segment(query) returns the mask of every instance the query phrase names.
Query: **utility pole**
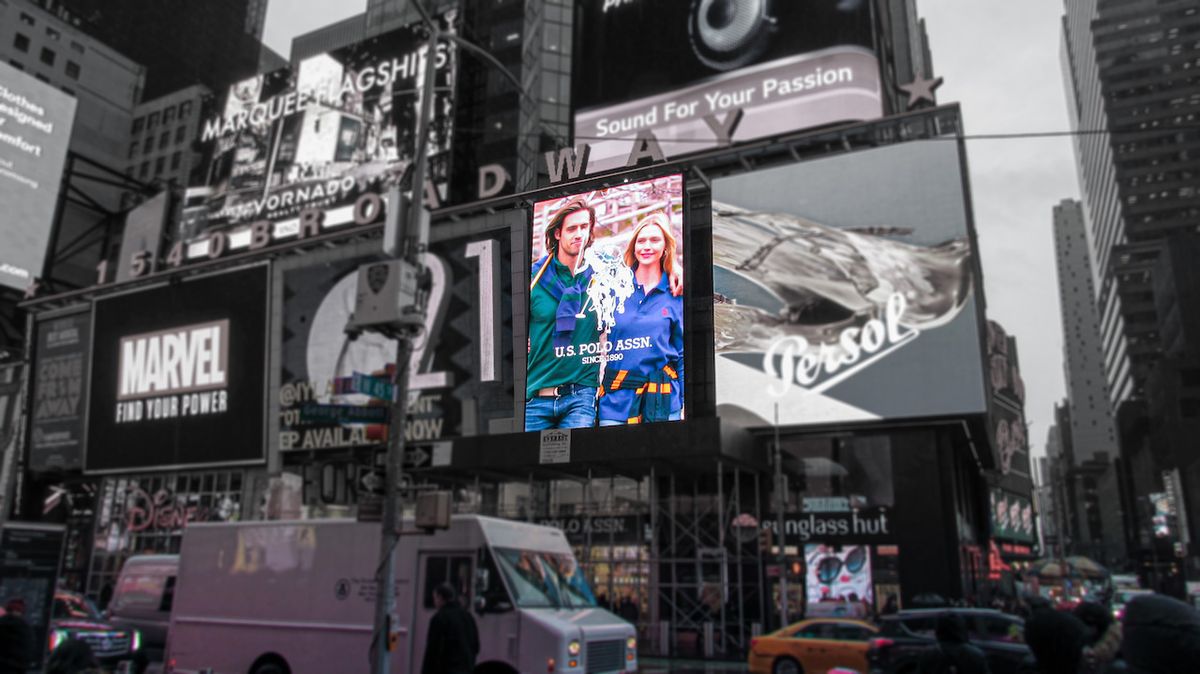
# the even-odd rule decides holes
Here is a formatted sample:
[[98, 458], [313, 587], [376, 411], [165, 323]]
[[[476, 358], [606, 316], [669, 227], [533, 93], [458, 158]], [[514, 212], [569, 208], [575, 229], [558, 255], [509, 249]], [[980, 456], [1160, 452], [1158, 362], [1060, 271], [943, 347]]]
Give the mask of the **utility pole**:
[[[395, 549], [400, 537], [402, 500], [400, 496], [405, 448], [405, 430], [408, 407], [408, 371], [411, 354], [411, 336], [402, 330], [397, 332], [394, 374], [394, 387], [389, 424], [381, 529], [380, 561], [376, 571], [377, 586], [371, 670], [373, 674], [390, 674], [391, 638], [396, 623], [395, 600]], [[397, 214], [400, 220], [391, 243], [396, 258], [419, 268], [424, 247], [428, 240], [428, 222], [423, 212], [429, 137], [435, 89], [437, 51], [440, 31], [419, 2], [414, 2], [422, 14], [429, 32], [424, 64], [411, 175], [411, 197], [406, 205], [403, 199], [397, 198], [387, 206], [400, 210]], [[423, 311], [423, 305], [414, 308]]]
[[780, 441], [778, 403], [774, 407], [774, 453], [776, 509], [778, 556], [778, 561], [780, 572], [780, 612], [781, 628], [789, 625], [788, 566], [786, 556], [785, 518], [786, 498], [784, 477], [782, 467], [782, 453]]

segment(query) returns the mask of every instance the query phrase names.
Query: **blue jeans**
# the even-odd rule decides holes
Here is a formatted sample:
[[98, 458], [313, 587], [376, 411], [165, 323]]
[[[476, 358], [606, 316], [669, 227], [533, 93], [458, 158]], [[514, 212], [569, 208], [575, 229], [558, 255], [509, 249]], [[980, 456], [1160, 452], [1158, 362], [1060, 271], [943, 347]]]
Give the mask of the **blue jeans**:
[[557, 428], [589, 428], [596, 425], [596, 387], [582, 388], [570, 394], [558, 397], [535, 397], [527, 400], [525, 410], [525, 431], [532, 431]]

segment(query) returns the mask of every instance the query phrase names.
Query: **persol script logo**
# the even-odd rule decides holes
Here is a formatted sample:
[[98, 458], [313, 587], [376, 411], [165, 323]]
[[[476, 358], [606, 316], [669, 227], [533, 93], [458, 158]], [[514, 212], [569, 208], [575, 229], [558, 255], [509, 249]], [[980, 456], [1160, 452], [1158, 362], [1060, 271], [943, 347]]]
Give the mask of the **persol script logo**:
[[804, 337], [792, 335], [774, 341], [763, 355], [762, 366], [767, 375], [776, 380], [768, 389], [769, 394], [778, 397], [785, 395], [793, 385], [815, 392], [821, 392], [860, 371], [920, 334], [918, 330], [904, 326], [899, 322], [907, 306], [904, 296], [896, 292], [888, 299], [881, 317], [869, 319], [864, 325], [845, 328], [834, 345], [825, 344], [813, 345]]
[[222, 388], [227, 385], [229, 320], [222, 320], [190, 325], [167, 330], [125, 337], [120, 340], [118, 400], [127, 400], [174, 393], [182, 393]]

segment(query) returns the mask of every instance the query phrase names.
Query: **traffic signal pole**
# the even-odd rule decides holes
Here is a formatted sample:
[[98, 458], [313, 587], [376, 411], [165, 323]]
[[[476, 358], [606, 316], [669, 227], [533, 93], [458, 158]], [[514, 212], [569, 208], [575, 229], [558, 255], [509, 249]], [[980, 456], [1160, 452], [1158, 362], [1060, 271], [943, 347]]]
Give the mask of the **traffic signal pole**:
[[[397, 628], [395, 600], [395, 550], [400, 537], [402, 500], [400, 496], [404, 454], [406, 449], [405, 432], [408, 408], [408, 392], [409, 364], [412, 348], [410, 335], [401, 328], [396, 335], [396, 349], [394, 373], [394, 387], [389, 424], [381, 529], [380, 560], [376, 572], [376, 603], [371, 659], [371, 674], [390, 674], [392, 637]], [[396, 257], [419, 267], [428, 237], [425, 227], [422, 215], [428, 159], [428, 140], [432, 118], [438, 42], [440, 35], [438, 27], [421, 8], [430, 32], [425, 57], [411, 177], [411, 197], [407, 202], [408, 209], [397, 213], [401, 224], [395, 228], [394, 250]], [[398, 199], [388, 205], [388, 209], [402, 209], [405, 201]], [[422, 305], [414, 310], [424, 311]]]

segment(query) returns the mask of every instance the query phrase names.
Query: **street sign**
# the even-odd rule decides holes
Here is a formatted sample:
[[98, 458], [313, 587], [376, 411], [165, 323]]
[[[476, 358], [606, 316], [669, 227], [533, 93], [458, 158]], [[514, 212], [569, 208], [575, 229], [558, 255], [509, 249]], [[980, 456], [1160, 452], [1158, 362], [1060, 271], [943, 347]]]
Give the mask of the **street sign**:
[[387, 423], [389, 416], [389, 408], [385, 406], [325, 405], [318, 404], [305, 404], [299, 410], [301, 423], [370, 423], [374, 424]]
[[394, 399], [395, 388], [393, 383], [389, 380], [364, 374], [358, 372], [354, 372], [351, 381], [351, 388], [353, 392], [364, 394], [376, 399], [391, 401]]
[[431, 463], [432, 455], [430, 448], [423, 446], [408, 446], [404, 456], [404, 467], [413, 469], [429, 467]]

